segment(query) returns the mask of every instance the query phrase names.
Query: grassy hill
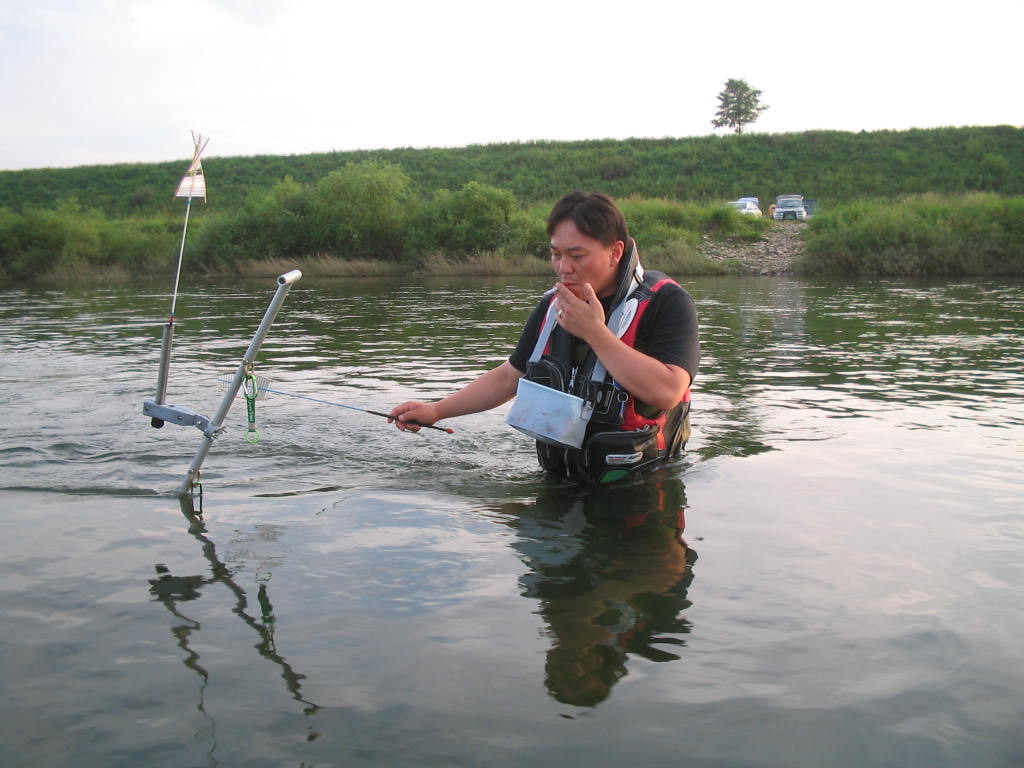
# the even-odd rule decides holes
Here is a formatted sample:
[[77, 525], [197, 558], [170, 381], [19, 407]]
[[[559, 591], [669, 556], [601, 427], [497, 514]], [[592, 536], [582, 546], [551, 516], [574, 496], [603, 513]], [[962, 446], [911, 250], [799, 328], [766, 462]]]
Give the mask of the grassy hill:
[[[803, 269], [851, 274], [1024, 274], [1024, 129], [1000, 126], [859, 133], [819, 131], [794, 134], [496, 144], [442, 149], [402, 149], [279, 156], [204, 158], [210, 202], [194, 209], [185, 257], [191, 268], [214, 272], [246, 271], [257, 263], [300, 262], [327, 274], [409, 269], [501, 271], [544, 268], [546, 249], [545, 221], [552, 201], [574, 188], [605, 191], [619, 199], [633, 232], [655, 264], [681, 273], [720, 268], [701, 259], [694, 249], [704, 233], [719, 239], [759, 239], [770, 226], [767, 220], [741, 215], [721, 203], [753, 194], [768, 202], [781, 193], [799, 193], [818, 200], [818, 213], [806, 232], [809, 260]], [[0, 279], [32, 279], [49, 276], [142, 275], [160, 271], [179, 245], [183, 204], [172, 196], [188, 160], [179, 162], [90, 166], [0, 172]]]
[[[347, 164], [373, 160], [400, 166], [420, 195], [427, 196], [440, 189], [458, 190], [471, 180], [506, 190], [523, 206], [549, 201], [574, 188], [601, 190], [618, 197], [666, 198], [681, 202], [710, 203], [752, 194], [766, 200], [782, 193], [802, 193], [827, 205], [869, 198], [891, 198], [929, 192], [953, 195], [974, 190], [1009, 195], [1024, 195], [1024, 128], [996, 126], [865, 132], [817, 131], [787, 134], [760, 134], [680, 138], [491, 144], [453, 148], [401, 149], [321, 153], [283, 156], [209, 157], [204, 159], [212, 209], [223, 211], [240, 207], [251, 192], [267, 188], [289, 176], [301, 184], [312, 184]], [[18, 212], [31, 208], [51, 208], [73, 197], [84, 208], [95, 208], [110, 216], [141, 216], [179, 210], [182, 204], [171, 197], [189, 158], [176, 162], [0, 171], [0, 207]]]

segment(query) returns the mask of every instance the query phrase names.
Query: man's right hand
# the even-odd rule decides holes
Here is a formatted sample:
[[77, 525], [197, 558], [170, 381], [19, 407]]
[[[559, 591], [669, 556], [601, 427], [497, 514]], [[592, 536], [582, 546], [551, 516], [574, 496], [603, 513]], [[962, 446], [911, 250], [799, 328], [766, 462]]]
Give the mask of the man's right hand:
[[389, 423], [395, 423], [399, 430], [417, 432], [423, 426], [433, 425], [439, 419], [435, 404], [416, 401], [408, 401], [395, 407], [390, 413], [388, 419]]

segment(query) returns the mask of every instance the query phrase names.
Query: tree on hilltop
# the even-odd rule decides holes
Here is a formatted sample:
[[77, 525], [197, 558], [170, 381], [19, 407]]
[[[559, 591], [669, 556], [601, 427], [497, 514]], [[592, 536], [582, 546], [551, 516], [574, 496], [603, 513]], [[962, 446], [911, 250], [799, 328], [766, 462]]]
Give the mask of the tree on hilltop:
[[726, 81], [724, 90], [717, 95], [720, 103], [715, 119], [710, 122], [716, 128], [727, 127], [735, 129], [736, 134], [742, 134], [744, 126], [757, 120], [761, 113], [769, 107], [760, 103], [761, 90], [751, 88], [745, 80], [739, 79], [730, 79]]

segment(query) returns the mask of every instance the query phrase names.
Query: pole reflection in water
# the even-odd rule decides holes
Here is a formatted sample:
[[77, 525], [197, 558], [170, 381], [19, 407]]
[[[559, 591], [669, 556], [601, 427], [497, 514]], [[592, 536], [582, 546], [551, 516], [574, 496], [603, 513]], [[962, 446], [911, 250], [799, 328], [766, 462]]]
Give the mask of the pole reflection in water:
[[201, 624], [184, 613], [178, 605], [201, 598], [203, 587], [219, 584], [225, 586], [233, 596], [235, 601], [231, 612], [257, 633], [259, 641], [255, 646], [260, 655], [277, 665], [286, 687], [292, 698], [303, 705], [303, 714], [310, 715], [316, 713], [320, 707], [302, 696], [301, 681], [306, 677], [298, 672], [277, 652], [274, 637], [274, 617], [267, 584], [270, 575], [257, 574], [258, 585], [256, 599], [259, 609], [259, 618], [249, 613], [249, 602], [246, 592], [234, 579], [234, 574], [218, 555], [214, 542], [209, 538], [202, 518], [193, 512], [189, 503], [183, 500], [182, 510], [189, 524], [188, 531], [201, 545], [203, 554], [210, 565], [210, 575], [173, 576], [164, 564], [154, 566], [159, 578], [150, 580], [150, 593], [158, 600], [182, 623], [172, 628], [178, 646], [186, 653], [185, 666], [196, 673], [202, 681], [198, 709], [211, 723], [214, 744], [216, 748], [216, 723], [205, 710], [204, 697], [210, 674], [200, 663], [200, 656], [190, 645], [192, 633], [201, 632]]
[[537, 600], [553, 644], [546, 656], [545, 687], [556, 700], [570, 705], [592, 707], [607, 699], [617, 681], [628, 674], [627, 663], [630, 653], [658, 663], [677, 660], [691, 624], [680, 615], [691, 604], [687, 596], [697, 555], [684, 539], [685, 486], [678, 477], [653, 477], [642, 483], [587, 488], [551, 485], [533, 503], [510, 503], [497, 508], [505, 522], [517, 531], [515, 547], [530, 570], [521, 579], [524, 596]]

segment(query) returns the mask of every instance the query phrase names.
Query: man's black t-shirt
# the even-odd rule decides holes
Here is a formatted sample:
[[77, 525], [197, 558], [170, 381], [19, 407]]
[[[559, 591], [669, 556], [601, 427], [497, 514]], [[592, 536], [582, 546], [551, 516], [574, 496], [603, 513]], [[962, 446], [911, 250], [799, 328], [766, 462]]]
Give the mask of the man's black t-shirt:
[[[686, 290], [674, 283], [664, 284], [655, 294], [641, 319], [636, 338], [636, 349], [664, 363], [678, 366], [689, 372], [691, 378], [695, 378], [698, 372], [700, 352], [697, 315], [694, 301]], [[521, 372], [525, 372], [549, 305], [550, 298], [545, 296], [530, 315], [515, 349], [509, 357], [510, 364]]]

